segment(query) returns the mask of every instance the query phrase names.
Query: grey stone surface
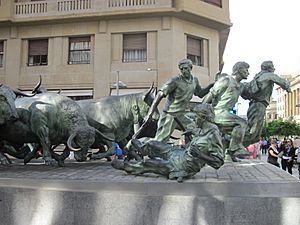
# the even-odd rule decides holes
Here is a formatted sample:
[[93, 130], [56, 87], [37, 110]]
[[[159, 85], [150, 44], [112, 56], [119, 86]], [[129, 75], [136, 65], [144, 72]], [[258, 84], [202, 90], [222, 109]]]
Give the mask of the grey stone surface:
[[155, 225], [159, 224], [168, 225], [196, 225], [200, 224], [227, 225], [254, 224], [258, 225], [279, 224], [300, 225], [300, 215], [296, 212], [300, 211], [300, 184], [299, 180], [278, 168], [260, 161], [244, 161], [240, 163], [226, 163], [219, 171], [205, 166], [194, 179], [188, 180], [181, 184], [155, 175], [136, 177], [111, 168], [109, 163], [101, 161], [78, 163], [68, 160], [65, 168], [43, 166], [38, 161], [25, 166], [18, 162], [10, 167], [0, 166], [0, 225], [47, 225], [51, 224], [90, 225], [98, 224], [111, 225]]

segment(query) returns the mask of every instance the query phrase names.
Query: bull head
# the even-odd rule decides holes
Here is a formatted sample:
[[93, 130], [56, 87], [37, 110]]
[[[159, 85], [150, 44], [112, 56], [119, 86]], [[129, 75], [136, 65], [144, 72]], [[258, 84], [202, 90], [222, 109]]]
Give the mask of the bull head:
[[[97, 135], [106, 140], [110, 141], [114, 141], [114, 139], [110, 137], [108, 137], [98, 130], [90, 126], [84, 126], [86, 127], [81, 127], [77, 129], [74, 133], [71, 134], [67, 141], [67, 145], [70, 150], [75, 151], [80, 151], [82, 147], [83, 148], [89, 148], [95, 141], [95, 135]], [[73, 140], [80, 148], [74, 148], [72, 145]]]
[[19, 117], [16, 109], [15, 104], [16, 95], [15, 95], [13, 90], [8, 87], [1, 84], [0, 89], [0, 125], [4, 124], [6, 121], [11, 120], [15, 120]]

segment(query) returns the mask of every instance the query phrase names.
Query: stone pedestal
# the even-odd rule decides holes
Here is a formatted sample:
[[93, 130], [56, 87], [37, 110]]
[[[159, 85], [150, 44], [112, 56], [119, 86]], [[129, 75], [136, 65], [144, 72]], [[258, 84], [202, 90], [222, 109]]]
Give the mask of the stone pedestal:
[[136, 177], [127, 175], [110, 167], [109, 163], [101, 161], [96, 162], [76, 163], [71, 161], [66, 163], [66, 168], [50, 167], [34, 163], [29, 165], [14, 164], [10, 167], [0, 166], [0, 224], [11, 225], [55, 225], [65, 224], [76, 225], [92, 225], [96, 224], [107, 225], [196, 225], [200, 224], [229, 225], [253, 224], [257, 225], [282, 224], [296, 225], [300, 224], [300, 184], [299, 180], [278, 168], [259, 161], [245, 161], [241, 163], [227, 163], [218, 171], [206, 166], [194, 179], [188, 180], [180, 184], [155, 175], [141, 176]]

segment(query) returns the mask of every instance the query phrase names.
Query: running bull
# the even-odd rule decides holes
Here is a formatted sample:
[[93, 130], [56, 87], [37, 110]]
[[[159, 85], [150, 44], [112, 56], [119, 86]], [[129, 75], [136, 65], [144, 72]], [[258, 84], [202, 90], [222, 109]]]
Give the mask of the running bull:
[[85, 161], [88, 149], [97, 141], [105, 139], [108, 141], [113, 141], [114, 137], [109, 137], [93, 127], [89, 125], [88, 120], [78, 104], [68, 97], [53, 93], [46, 93], [38, 94], [31, 98], [27, 98], [17, 99], [15, 102], [17, 108], [21, 108], [30, 111], [29, 125], [32, 132], [38, 137], [43, 149], [43, 158], [48, 165], [53, 163], [54, 161], [51, 156], [51, 146], [61, 144], [65, 144], [69, 147], [66, 150], [76, 151], [76, 156], [78, 161]]
[[[113, 134], [115, 138], [114, 142], [121, 143], [121, 146], [124, 147], [127, 143], [128, 139], [130, 140], [133, 133], [137, 131], [142, 123], [144, 118], [147, 114], [150, 107], [154, 99], [156, 90], [152, 86], [148, 90], [144, 92], [124, 95], [118, 96], [110, 96], [106, 97], [96, 100], [82, 100], [77, 102], [88, 117], [101, 124], [109, 128]], [[107, 152], [100, 152], [96, 154], [92, 154], [91, 157], [93, 159], [97, 159], [106, 158], [114, 154], [114, 143], [112, 142], [107, 142], [108, 148]], [[142, 137], [155, 135], [156, 128], [156, 124], [154, 121], [141, 135]], [[157, 120], [159, 117], [159, 113], [157, 110], [153, 118]]]

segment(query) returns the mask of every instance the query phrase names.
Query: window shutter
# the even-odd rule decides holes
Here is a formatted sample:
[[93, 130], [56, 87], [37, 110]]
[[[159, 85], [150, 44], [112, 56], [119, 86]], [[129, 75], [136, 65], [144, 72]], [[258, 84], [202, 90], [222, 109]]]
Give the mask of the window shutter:
[[79, 37], [69, 38], [70, 46], [70, 50], [90, 50], [90, 36], [86, 37]]
[[69, 40], [71, 42], [90, 42], [90, 36], [86, 36], [88, 37], [70, 37]]
[[2, 41], [0, 41], [0, 52], [3, 52], [4, 46], [4, 42]]
[[36, 55], [48, 55], [48, 39], [42, 39], [40, 40], [29, 40], [29, 55], [33, 56]]
[[222, 5], [222, 0], [205, 0], [205, 2], [215, 5], [221, 7]]
[[140, 34], [124, 34], [123, 37], [123, 49], [125, 50], [142, 49], [146, 49], [147, 41], [145, 32]]
[[188, 37], [187, 38], [187, 54], [198, 56], [201, 56], [201, 40]]

